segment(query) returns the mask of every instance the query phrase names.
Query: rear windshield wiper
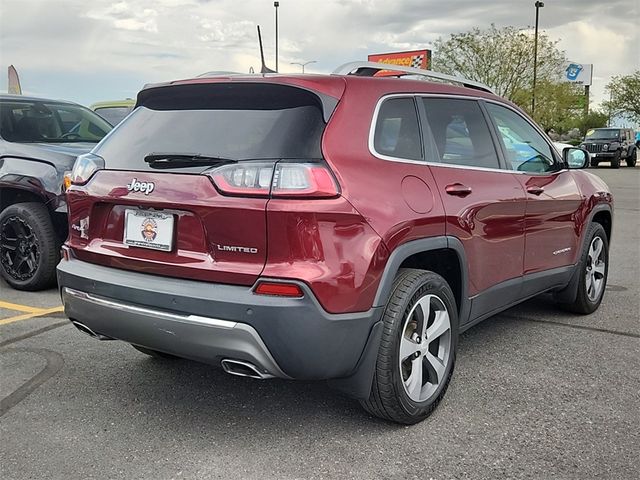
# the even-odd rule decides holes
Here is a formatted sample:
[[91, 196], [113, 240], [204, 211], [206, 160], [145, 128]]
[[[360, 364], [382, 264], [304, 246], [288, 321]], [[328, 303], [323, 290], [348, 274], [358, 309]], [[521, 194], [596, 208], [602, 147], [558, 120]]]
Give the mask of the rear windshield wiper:
[[159, 169], [166, 168], [179, 168], [205, 166], [214, 166], [237, 162], [237, 160], [223, 157], [188, 153], [152, 153], [145, 156], [144, 160], [150, 167]]

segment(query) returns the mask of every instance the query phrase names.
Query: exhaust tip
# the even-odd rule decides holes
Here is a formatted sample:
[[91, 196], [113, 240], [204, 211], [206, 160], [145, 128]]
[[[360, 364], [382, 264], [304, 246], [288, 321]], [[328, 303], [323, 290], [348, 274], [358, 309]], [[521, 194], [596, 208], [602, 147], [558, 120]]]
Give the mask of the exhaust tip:
[[112, 340], [112, 338], [95, 332], [83, 323], [71, 319], [71, 323], [81, 332], [93, 338], [101, 340]]
[[222, 367], [225, 372], [233, 375], [258, 379], [262, 379], [273, 378], [273, 375], [263, 372], [256, 366], [250, 362], [231, 359], [223, 359], [221, 362]]

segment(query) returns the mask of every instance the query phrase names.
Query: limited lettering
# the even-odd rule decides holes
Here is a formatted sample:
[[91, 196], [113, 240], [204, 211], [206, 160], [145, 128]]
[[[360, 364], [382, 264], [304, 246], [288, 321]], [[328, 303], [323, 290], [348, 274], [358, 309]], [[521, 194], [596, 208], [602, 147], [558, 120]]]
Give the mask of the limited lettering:
[[255, 254], [259, 253], [257, 248], [249, 247], [235, 246], [217, 245], [217, 249], [221, 251], [232, 252], [247, 253], [251, 254]]

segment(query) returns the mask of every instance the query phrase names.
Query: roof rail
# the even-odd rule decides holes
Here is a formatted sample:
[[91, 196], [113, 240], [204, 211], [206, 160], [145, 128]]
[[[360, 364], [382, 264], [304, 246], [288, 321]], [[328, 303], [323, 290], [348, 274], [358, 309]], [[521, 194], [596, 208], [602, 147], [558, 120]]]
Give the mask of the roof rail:
[[243, 74], [239, 72], [227, 71], [210, 71], [197, 75], [196, 79], [197, 78], [204, 78], [221, 76], [242, 75], [249, 75], [247, 74]]
[[345, 63], [332, 72], [333, 75], [338, 75], [372, 76], [381, 71], [386, 71], [395, 72], [395, 76], [400, 77], [410, 75], [415, 75], [443, 81], [443, 82], [456, 84], [490, 93], [495, 93], [491, 88], [484, 84], [463, 78], [423, 69], [407, 67], [398, 65], [360, 61]]

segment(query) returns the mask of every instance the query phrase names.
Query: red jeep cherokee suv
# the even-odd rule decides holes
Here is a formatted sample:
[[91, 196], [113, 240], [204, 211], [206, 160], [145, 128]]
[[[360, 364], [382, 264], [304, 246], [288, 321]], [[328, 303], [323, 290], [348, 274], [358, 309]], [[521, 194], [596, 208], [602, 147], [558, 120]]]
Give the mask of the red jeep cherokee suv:
[[[121, 339], [149, 355], [186, 358], [221, 366], [227, 373], [258, 378], [323, 379], [357, 399], [373, 415], [409, 425], [426, 417], [443, 397], [454, 368], [458, 334], [486, 318], [542, 292], [552, 292], [570, 310], [585, 314], [597, 310], [605, 291], [612, 220], [612, 196], [603, 181], [580, 169], [589, 163], [586, 151], [568, 148], [560, 156], [544, 133], [518, 108], [477, 83], [433, 73], [426, 75], [463, 85], [373, 76], [384, 64], [348, 64], [336, 75], [231, 75], [152, 85], [139, 92], [135, 111], [91, 152], [76, 161], [68, 196], [70, 230], [57, 275], [66, 314], [79, 329], [99, 339]], [[397, 75], [426, 72], [401, 68]]]

